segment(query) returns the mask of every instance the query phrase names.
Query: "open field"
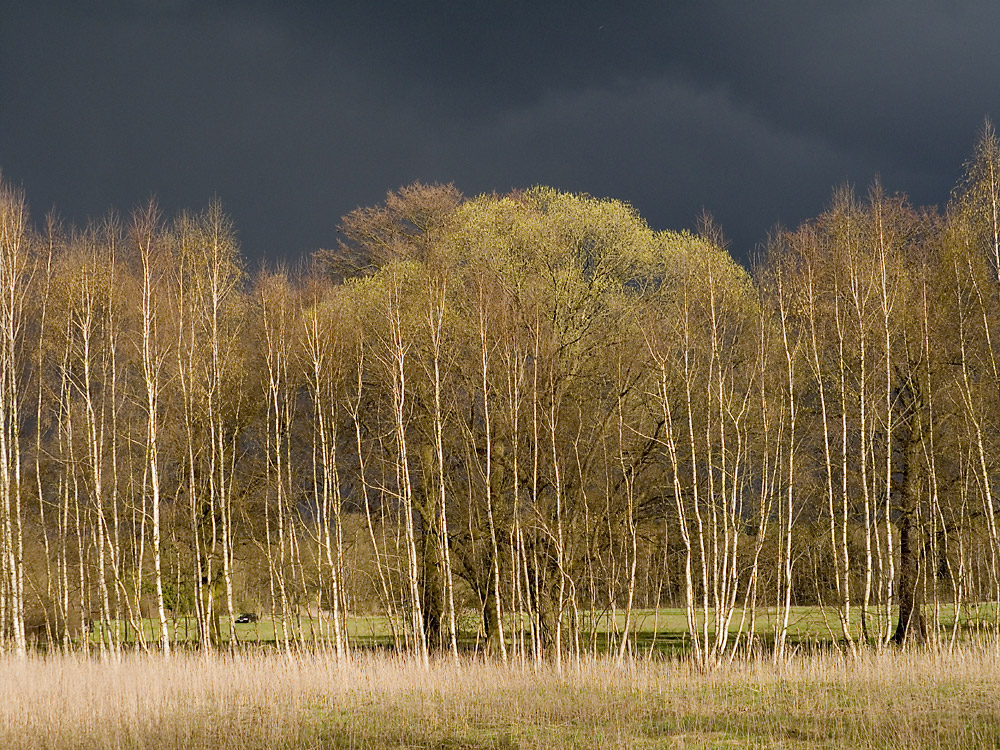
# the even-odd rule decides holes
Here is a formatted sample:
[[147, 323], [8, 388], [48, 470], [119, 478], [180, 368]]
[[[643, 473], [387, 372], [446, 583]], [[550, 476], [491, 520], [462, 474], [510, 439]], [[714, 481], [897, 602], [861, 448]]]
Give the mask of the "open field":
[[[629, 628], [629, 637], [635, 653], [681, 656], [690, 650], [685, 610], [680, 608], [634, 609]], [[951, 641], [953, 631], [957, 643], [992, 634], [996, 627], [996, 604], [988, 602], [966, 604], [960, 609], [956, 629], [954, 607], [950, 603], [926, 607], [925, 616], [943, 642]], [[789, 643], [813, 649], [826, 647], [842, 639], [841, 624], [833, 607], [800, 606], [791, 608], [788, 635]], [[625, 626], [625, 613], [619, 611], [613, 615], [608, 612], [585, 612], [581, 614], [580, 650], [594, 655], [604, 653], [614, 638], [618, 638]], [[352, 648], [392, 648], [394, 627], [384, 615], [358, 615], [348, 616], [344, 622]], [[263, 615], [258, 622], [235, 625], [238, 642], [250, 647], [274, 645], [284, 637], [281, 623]], [[309, 644], [329, 637], [333, 629], [328, 620], [305, 616], [290, 618], [287, 638]], [[469, 654], [477, 654], [483, 647], [479, 613], [467, 612], [459, 617], [459, 649]], [[180, 617], [168, 622], [172, 643], [193, 647], [197, 646], [197, 625], [194, 619]], [[758, 607], [753, 633], [762, 646], [772, 641], [778, 619], [776, 608]], [[868, 624], [874, 633], [894, 624], [898, 613], [893, 608], [887, 619], [884, 608], [870, 607]], [[529, 638], [527, 622], [518, 622], [514, 616], [507, 616], [504, 625], [509, 645], [518, 637]], [[134, 642], [135, 634], [123, 621], [115, 624], [115, 638], [120, 642]], [[738, 611], [729, 626], [731, 635], [749, 631], [749, 614], [743, 622]], [[151, 644], [157, 641], [156, 623], [147, 618], [142, 621], [145, 639]], [[852, 635], [861, 642], [860, 608], [854, 608], [851, 615]], [[231, 637], [228, 623], [221, 618], [220, 627], [223, 642], [228, 643]], [[91, 632], [91, 641], [96, 646], [100, 637], [101, 628], [96, 622]], [[401, 635], [406, 624], [398, 620], [394, 630]]]
[[561, 676], [547, 666], [503, 666], [478, 660], [436, 660], [427, 672], [406, 658], [357, 654], [348, 665], [315, 655], [244, 654], [233, 657], [184, 654], [169, 659], [135, 654], [107, 661], [77, 656], [30, 657], [23, 661], [6, 658], [0, 664], [0, 746], [11, 748], [249, 748], [253, 747], [318, 748], [584, 748], [723, 747], [842, 748], [996, 747], [1000, 740], [1000, 703], [994, 694], [1000, 677], [1000, 662], [994, 649], [966, 647], [950, 655], [927, 651], [867, 653], [851, 661], [830, 653], [794, 658], [777, 668], [768, 661], [744, 661], [705, 675], [679, 660], [627, 661], [623, 666], [602, 658], [570, 662]]

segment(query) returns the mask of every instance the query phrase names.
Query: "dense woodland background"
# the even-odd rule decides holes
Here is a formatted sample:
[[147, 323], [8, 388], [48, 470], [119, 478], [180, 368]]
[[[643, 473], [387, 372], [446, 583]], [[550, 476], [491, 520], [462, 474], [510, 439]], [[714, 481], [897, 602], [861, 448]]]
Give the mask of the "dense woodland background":
[[[652, 231], [627, 204], [544, 189], [466, 199], [450, 186], [411, 185], [343, 218], [341, 246], [316, 253], [304, 271], [246, 271], [231, 223], [216, 203], [201, 213], [164, 218], [153, 205], [82, 228], [30, 222], [22, 193], [5, 183], [0, 192], [0, 641], [16, 654], [36, 643], [73, 648], [97, 622], [125, 621], [140, 648], [175, 648], [166, 634], [193, 617], [192, 637], [205, 649], [220, 648], [241, 611], [271, 615], [281, 648], [308, 640], [301, 617], [318, 622], [320, 647], [347, 654], [349, 615], [386, 614], [395, 644], [419, 654], [459, 649], [471, 614], [497, 658], [554, 658], [589, 648], [595, 618], [617, 613], [620, 633], [607, 647], [623, 655], [638, 608], [684, 607], [693, 658], [710, 665], [749, 645], [761, 609], [777, 612], [772, 648], [785, 650], [790, 607], [817, 603], [838, 612], [843, 649], [869, 644], [945, 638], [962, 609], [1000, 600], [1000, 424], [1000, 142], [987, 126], [947, 209], [917, 209], [875, 185], [864, 198], [838, 190], [826, 212], [793, 231], [776, 231], [750, 273], [733, 260], [709, 219], [696, 234]], [[100, 628], [102, 650], [125, 647], [114, 630]], [[140, 625], [152, 618], [152, 643]]]

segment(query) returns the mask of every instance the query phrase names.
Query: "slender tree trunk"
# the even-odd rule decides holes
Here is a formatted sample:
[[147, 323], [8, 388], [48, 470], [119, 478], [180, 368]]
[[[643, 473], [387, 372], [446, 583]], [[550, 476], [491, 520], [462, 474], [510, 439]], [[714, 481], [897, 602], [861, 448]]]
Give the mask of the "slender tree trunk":
[[23, 560], [23, 534], [21, 508], [21, 445], [20, 426], [21, 414], [20, 351], [24, 321], [24, 307], [28, 281], [27, 212], [23, 197], [0, 183], [0, 510], [3, 524], [4, 582], [13, 653], [22, 659], [27, 653], [25, 622]]

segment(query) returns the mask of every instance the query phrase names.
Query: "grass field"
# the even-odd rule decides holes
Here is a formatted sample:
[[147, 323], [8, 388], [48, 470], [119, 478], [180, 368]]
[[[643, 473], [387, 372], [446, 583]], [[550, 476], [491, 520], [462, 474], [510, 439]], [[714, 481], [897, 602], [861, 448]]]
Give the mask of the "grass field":
[[682, 660], [641, 660], [620, 665], [608, 659], [582, 659], [557, 674], [549, 667], [503, 666], [480, 660], [436, 660], [427, 671], [403, 657], [365, 654], [344, 665], [320, 656], [257, 653], [232, 656], [176, 655], [168, 661], [156, 656], [131, 655], [107, 661], [73, 655], [0, 660], [0, 746], [7, 748], [263, 748], [658, 748], [771, 747], [794, 748], [992, 748], [1000, 745], [1000, 703], [996, 696], [1000, 663], [994, 650], [968, 646], [950, 655], [922, 651], [869, 653], [851, 661], [830, 653], [794, 658], [777, 668], [767, 661], [743, 661], [709, 674], [698, 673]]
[[[636, 652], [673, 656], [683, 655], [690, 647], [685, 611], [679, 608], [662, 608], [658, 610], [634, 610], [629, 631]], [[812, 606], [792, 607], [790, 614], [788, 640], [794, 645], [822, 648], [842, 639], [841, 626], [835, 609]], [[613, 616], [607, 612], [582, 613], [580, 646], [583, 651], [598, 655], [606, 650], [612, 634], [619, 635], [626, 624], [624, 612], [619, 611]], [[364, 648], [393, 646], [392, 627], [387, 617], [380, 615], [352, 615], [345, 621], [352, 646]], [[996, 607], [992, 602], [964, 606], [959, 614], [958, 641], [963, 642], [995, 631]], [[239, 642], [250, 646], [275, 644], [283, 632], [281, 625], [264, 615], [257, 623], [236, 624], [236, 636]], [[291, 619], [288, 637], [293, 640], [297, 637], [306, 643], [330, 635], [330, 623], [302, 616]], [[476, 654], [482, 644], [482, 635], [479, 631], [480, 619], [476, 613], [467, 613], [459, 618], [460, 646], [465, 653]], [[167, 623], [174, 643], [195, 646], [197, 642], [197, 626], [194, 618], [176, 618]], [[954, 614], [953, 606], [947, 604], [924, 609], [929, 625], [937, 624], [940, 637], [950, 639]], [[777, 609], [762, 607], [757, 610], [755, 636], [765, 643], [772, 641], [778, 618]], [[885, 612], [873, 607], [869, 611], [869, 625], [873, 630], [886, 625]], [[121, 622], [113, 624], [119, 640], [134, 642], [134, 633]], [[142, 625], [147, 643], [156, 642], [156, 631], [153, 621], [144, 619]], [[861, 640], [860, 610], [856, 608], [852, 612], [852, 632], [855, 639]], [[741, 623], [738, 611], [729, 626], [732, 633], [749, 627], [749, 622]], [[504, 630], [509, 641], [516, 637], [513, 618], [507, 616]], [[223, 641], [227, 643], [231, 637], [228, 624], [223, 618], [220, 627]], [[100, 638], [101, 626], [96, 623], [91, 633], [91, 640], [95, 645]], [[398, 621], [395, 632], [402, 632], [404, 624]], [[887, 623], [894, 624], [895, 612], [891, 612]], [[521, 622], [520, 626], [526, 633], [527, 625]]]
[[[268, 620], [237, 626], [237, 636], [248, 648], [205, 655], [192, 648], [177, 650], [171, 658], [127, 651], [102, 657], [95, 652], [45, 655], [40, 652], [24, 660], [0, 656], [0, 748], [184, 748], [640, 748], [780, 747], [785, 748], [1000, 748], [1000, 649], [981, 625], [992, 622], [993, 607], [972, 608], [962, 615], [958, 646], [907, 650], [863, 650], [854, 658], [830, 647], [840, 628], [833, 611], [807, 607], [794, 610], [791, 619], [792, 657], [782, 662], [744, 657], [711, 672], [699, 672], [685, 656], [686, 625], [682, 609], [634, 613], [634, 657], [621, 663], [581, 648], [581, 659], [566, 658], [561, 674], [551, 664], [517, 663], [506, 666], [486, 659], [475, 649], [475, 618], [467, 618], [462, 659], [437, 656], [427, 671], [408, 656], [367, 647], [391, 643], [389, 622], [382, 617], [351, 617], [349, 629], [355, 649], [344, 664], [307, 646], [286, 654], [274, 647], [275, 625]], [[583, 640], [600, 654], [623, 619], [590, 615]], [[774, 611], [758, 614], [757, 633], [764, 640], [774, 629]], [[296, 624], [306, 632], [319, 625], [305, 619]], [[950, 623], [951, 611], [940, 610], [942, 625]]]

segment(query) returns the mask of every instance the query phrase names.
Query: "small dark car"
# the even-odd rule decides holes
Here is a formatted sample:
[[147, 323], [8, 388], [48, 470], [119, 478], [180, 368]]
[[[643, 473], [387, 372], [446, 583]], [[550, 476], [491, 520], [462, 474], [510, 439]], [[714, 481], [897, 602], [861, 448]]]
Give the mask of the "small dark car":
[[254, 613], [242, 613], [236, 618], [235, 622], [239, 624], [254, 623], [258, 622], [258, 616]]

